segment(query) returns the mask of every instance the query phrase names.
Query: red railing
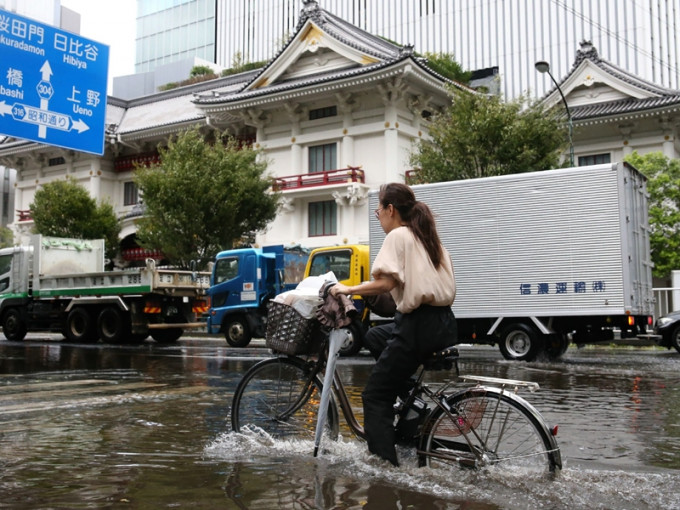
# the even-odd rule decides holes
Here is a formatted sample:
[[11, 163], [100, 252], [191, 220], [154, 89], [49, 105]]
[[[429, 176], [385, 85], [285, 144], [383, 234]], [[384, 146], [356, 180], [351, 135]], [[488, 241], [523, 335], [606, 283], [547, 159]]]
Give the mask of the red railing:
[[147, 167], [160, 162], [160, 158], [158, 152], [152, 152], [150, 153], [138, 154], [116, 158], [114, 162], [114, 168], [116, 172], [129, 171], [134, 169], [136, 165]]
[[146, 260], [147, 258], [151, 258], [156, 260], [160, 260], [164, 257], [163, 253], [159, 250], [152, 250], [141, 248], [131, 248], [122, 250], [122, 256], [124, 260], [129, 261], [135, 261]]
[[17, 216], [17, 221], [32, 221], [32, 217], [30, 208], [27, 210], [16, 210]]
[[336, 184], [353, 183], [365, 183], [365, 178], [364, 171], [357, 167], [348, 167], [348, 168], [290, 176], [280, 177], [274, 179], [273, 187], [275, 191], [281, 191]]
[[416, 176], [418, 172], [418, 169], [413, 169], [411, 170], [407, 170], [405, 173], [405, 183], [409, 185], [416, 183]]

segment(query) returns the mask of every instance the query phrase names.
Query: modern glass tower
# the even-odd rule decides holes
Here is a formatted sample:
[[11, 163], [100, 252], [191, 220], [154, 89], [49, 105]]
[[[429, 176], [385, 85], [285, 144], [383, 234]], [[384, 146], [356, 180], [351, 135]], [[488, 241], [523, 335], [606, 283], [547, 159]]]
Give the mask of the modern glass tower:
[[[197, 57], [210, 62], [216, 62], [216, 11], [218, 3], [231, 3], [223, 0], [137, 0], [137, 23], [135, 73], [153, 71], [156, 67], [188, 58]], [[227, 35], [228, 31], [221, 34], [223, 36]]]
[[[451, 52], [464, 68], [471, 70], [498, 67], [501, 78], [501, 91], [508, 99], [526, 92], [539, 96], [552, 87], [548, 77], [535, 71], [534, 63], [539, 60], [549, 61], [557, 79], [567, 74], [582, 40], [590, 40], [604, 58], [628, 71], [660, 85], [676, 89], [680, 88], [680, 0], [515, 0], [496, 1], [486, 0], [317, 0], [320, 6], [352, 24], [401, 44], [413, 44], [417, 52]], [[216, 63], [228, 68], [237, 52], [251, 62], [271, 58], [295, 27], [300, 11], [308, 0], [217, 0]]]

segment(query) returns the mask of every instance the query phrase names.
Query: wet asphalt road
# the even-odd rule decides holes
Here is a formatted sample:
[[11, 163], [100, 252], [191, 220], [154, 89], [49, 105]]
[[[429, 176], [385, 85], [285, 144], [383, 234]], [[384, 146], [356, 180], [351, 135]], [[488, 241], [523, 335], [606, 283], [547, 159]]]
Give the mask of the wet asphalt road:
[[[561, 360], [530, 363], [507, 362], [493, 347], [462, 346], [460, 368], [463, 373], [536, 381], [542, 386], [538, 392], [525, 395], [551, 424], [557, 424], [565, 469], [553, 482], [495, 478], [493, 473], [461, 472], [460, 476], [440, 478], [417, 467], [405, 450], [401, 468], [385, 469], [366, 454], [365, 445], [347, 434], [318, 458], [312, 458], [308, 445], [277, 444], [230, 433], [228, 420], [231, 394], [241, 374], [256, 360], [269, 355], [259, 340], [247, 349], [230, 349], [221, 337], [185, 337], [175, 345], [158, 345], [152, 342], [136, 346], [72, 345], [55, 336], [30, 335], [23, 343], [0, 341], [0, 501], [0, 508], [152, 508], [321, 509], [558, 508], [680, 508], [680, 354], [656, 348], [616, 347], [570, 348]], [[357, 412], [361, 413], [360, 394], [373, 362], [364, 354], [340, 361], [340, 370]]]

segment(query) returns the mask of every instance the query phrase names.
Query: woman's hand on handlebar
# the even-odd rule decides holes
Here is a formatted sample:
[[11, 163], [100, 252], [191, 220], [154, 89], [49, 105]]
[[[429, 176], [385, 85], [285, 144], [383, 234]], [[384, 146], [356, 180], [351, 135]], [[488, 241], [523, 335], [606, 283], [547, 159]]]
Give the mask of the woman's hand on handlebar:
[[343, 284], [339, 283], [336, 284], [332, 286], [330, 290], [330, 294], [335, 297], [341, 294], [349, 295], [351, 294], [350, 289], [349, 287]]

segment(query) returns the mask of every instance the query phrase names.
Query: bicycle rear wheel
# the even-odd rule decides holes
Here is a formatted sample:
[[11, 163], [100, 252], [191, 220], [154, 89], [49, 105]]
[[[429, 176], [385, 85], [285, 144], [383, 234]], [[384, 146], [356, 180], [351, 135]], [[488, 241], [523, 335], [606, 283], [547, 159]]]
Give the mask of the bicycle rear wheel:
[[[262, 430], [275, 439], [313, 439], [315, 434], [319, 404], [323, 385], [319, 378], [311, 373], [311, 368], [304, 360], [293, 357], [278, 357], [261, 361], [249, 369], [238, 384], [233, 397], [231, 413], [232, 431], [241, 432], [248, 428]], [[335, 402], [331, 397], [324, 432], [325, 437], [336, 439], [338, 434], [338, 414]]]
[[437, 468], [445, 468], [452, 465], [479, 468], [488, 467], [517, 470], [522, 469], [534, 473], [552, 472], [561, 467], [561, 456], [555, 440], [538, 411], [522, 398], [495, 388], [484, 388], [480, 387], [467, 390], [447, 397], [444, 405], [450, 409], [449, 414], [439, 407], [434, 410], [426, 423], [419, 453], [421, 464]]

